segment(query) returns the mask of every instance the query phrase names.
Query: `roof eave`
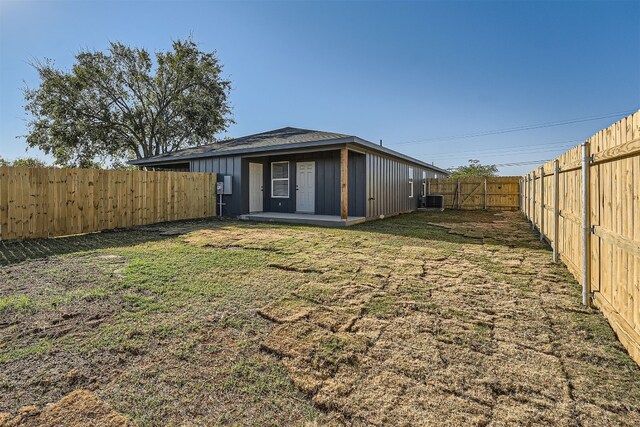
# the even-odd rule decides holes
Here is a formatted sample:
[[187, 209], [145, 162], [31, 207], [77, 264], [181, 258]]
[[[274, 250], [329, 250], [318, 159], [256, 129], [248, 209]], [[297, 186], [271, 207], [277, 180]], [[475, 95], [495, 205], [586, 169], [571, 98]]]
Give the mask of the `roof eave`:
[[443, 169], [419, 160], [383, 146], [376, 144], [358, 137], [353, 137], [357, 140], [355, 142], [366, 147], [375, 151], [381, 152], [396, 157], [403, 159], [421, 166], [427, 168], [437, 171], [444, 174], [450, 174], [450, 172]]
[[128, 164], [133, 165], [140, 165], [157, 163], [161, 163], [198, 158], [233, 156], [251, 153], [256, 153], [281, 150], [330, 145], [356, 142], [357, 137], [349, 136], [349, 137], [329, 139], [328, 140], [312, 141], [290, 144], [283, 144], [253, 148], [239, 149], [199, 153], [195, 153], [190, 155], [170, 157], [160, 158], [148, 158], [129, 161]]
[[165, 157], [161, 158], [154, 157], [129, 161], [128, 164], [136, 166], [150, 165], [155, 164], [174, 163], [192, 159], [201, 158], [232, 156], [253, 153], [259, 153], [284, 150], [351, 143], [357, 144], [369, 149], [399, 158], [432, 170], [445, 174], [449, 174], [450, 172], [383, 146], [380, 146], [371, 142], [355, 136], [348, 136], [350, 137], [337, 138], [325, 140], [304, 142], [291, 144], [282, 144], [270, 146], [207, 152], [190, 154], [191, 155]]

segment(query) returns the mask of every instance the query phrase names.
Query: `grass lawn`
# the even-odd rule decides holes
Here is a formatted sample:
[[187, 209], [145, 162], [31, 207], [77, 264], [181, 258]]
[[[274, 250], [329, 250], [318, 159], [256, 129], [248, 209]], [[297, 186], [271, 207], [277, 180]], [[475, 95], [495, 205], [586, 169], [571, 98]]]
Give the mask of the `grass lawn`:
[[539, 242], [519, 213], [459, 212], [415, 213], [340, 229], [248, 223], [224, 220], [174, 223], [74, 237], [0, 244], [0, 411], [14, 414], [26, 404], [41, 407], [79, 389], [91, 390], [98, 398], [139, 425], [577, 425], [585, 426], [640, 425], [640, 369], [631, 361], [600, 313], [580, 307], [580, 288], [563, 266], [552, 264], [549, 250]]

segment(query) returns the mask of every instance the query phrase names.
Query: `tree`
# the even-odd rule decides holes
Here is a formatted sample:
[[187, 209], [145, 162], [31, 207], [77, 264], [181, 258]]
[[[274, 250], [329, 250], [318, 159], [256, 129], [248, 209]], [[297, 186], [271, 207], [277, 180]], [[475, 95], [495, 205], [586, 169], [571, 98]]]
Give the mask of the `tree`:
[[230, 82], [221, 77], [222, 67], [214, 52], [202, 52], [192, 39], [173, 41], [172, 51], [156, 52], [154, 62], [146, 49], [133, 48], [120, 43], [111, 43], [108, 52], [81, 51], [76, 57], [76, 62], [68, 72], [57, 69], [51, 60], [37, 61], [32, 64], [39, 74], [41, 82], [37, 89], [24, 88], [26, 110], [29, 115], [27, 142], [30, 147], [37, 147], [54, 156], [57, 164], [71, 166], [86, 164], [97, 158], [119, 161], [156, 155], [212, 140], [215, 134], [225, 130], [233, 121], [230, 117], [231, 110], [228, 101]]
[[468, 165], [466, 165], [448, 169], [451, 172], [450, 177], [453, 178], [476, 177], [482, 177], [495, 176], [498, 171], [497, 167], [494, 165], [482, 165], [479, 160], [470, 159]]
[[36, 168], [39, 167], [47, 167], [47, 164], [43, 161], [37, 158], [29, 157], [22, 158], [18, 158], [6, 165], [8, 166]]
[[4, 158], [0, 156], [0, 167], [5, 166], [10, 166], [10, 162], [5, 159]]

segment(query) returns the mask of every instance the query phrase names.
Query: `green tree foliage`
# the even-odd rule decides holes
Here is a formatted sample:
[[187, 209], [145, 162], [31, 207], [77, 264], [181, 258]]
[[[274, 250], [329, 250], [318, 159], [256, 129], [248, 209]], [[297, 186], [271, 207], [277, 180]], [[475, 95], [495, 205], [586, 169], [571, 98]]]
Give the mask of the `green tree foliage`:
[[497, 167], [494, 165], [482, 165], [479, 160], [470, 159], [468, 165], [461, 166], [454, 168], [449, 169], [451, 178], [478, 177], [482, 177], [495, 176], [498, 171]]
[[156, 155], [212, 140], [215, 134], [225, 130], [232, 121], [228, 97], [231, 83], [221, 77], [222, 67], [214, 52], [202, 52], [194, 41], [188, 39], [173, 42], [172, 51], [155, 52], [155, 62], [147, 50], [130, 47], [120, 43], [111, 43], [107, 52], [95, 51], [83, 51], [76, 55], [76, 62], [69, 72], [57, 69], [52, 60], [38, 61], [33, 64], [41, 79], [40, 87], [33, 89], [25, 88], [26, 110], [29, 114], [27, 142], [30, 147], [37, 147], [54, 156], [58, 165], [81, 166], [99, 158], [111, 161], [119, 161]]
[[11, 165], [15, 167], [28, 167], [32, 168], [43, 167], [47, 167], [47, 164], [43, 161], [37, 158], [30, 157], [26, 157], [24, 158], [19, 158], [13, 161]]
[[18, 158], [11, 162], [4, 159], [4, 158], [0, 157], [0, 166], [28, 167], [34, 168], [39, 167], [47, 167], [47, 164], [43, 161], [37, 158], [30, 157]]

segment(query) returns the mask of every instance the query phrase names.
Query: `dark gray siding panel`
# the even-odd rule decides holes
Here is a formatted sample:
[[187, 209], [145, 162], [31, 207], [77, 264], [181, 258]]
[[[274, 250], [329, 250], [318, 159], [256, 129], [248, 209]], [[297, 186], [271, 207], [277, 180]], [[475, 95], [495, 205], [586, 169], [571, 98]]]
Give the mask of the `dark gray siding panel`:
[[[292, 213], [296, 211], [296, 162], [309, 161], [314, 161], [316, 170], [315, 189], [315, 213], [326, 215], [340, 215], [340, 176], [340, 156], [339, 151], [327, 151], [325, 152], [296, 154], [279, 156], [272, 156], [265, 159], [265, 180], [264, 185], [265, 191], [264, 210], [274, 212], [285, 212]], [[289, 161], [290, 190], [288, 198], [271, 198], [271, 163], [279, 161]]]
[[[418, 206], [423, 189], [423, 172], [426, 172], [427, 178], [433, 178], [437, 172], [400, 160], [383, 156], [373, 153], [366, 153], [366, 192], [366, 217], [371, 218], [376, 218], [382, 215], [386, 216], [415, 210]], [[409, 197], [409, 167], [414, 168], [413, 179], [413, 197]]]
[[365, 163], [366, 159], [364, 154], [349, 152], [348, 177], [348, 216], [366, 216], [366, 195], [365, 178], [366, 174], [365, 169]]
[[242, 191], [242, 160], [240, 156], [234, 156], [230, 157], [224, 157], [196, 159], [191, 160], [191, 171], [198, 172], [218, 173], [217, 181], [222, 182], [225, 175], [232, 175], [232, 194], [223, 196], [223, 201], [225, 205], [223, 208], [223, 215], [228, 216], [236, 216], [245, 212], [242, 210], [243, 194], [248, 194]]
[[[295, 212], [295, 187], [296, 183], [295, 170], [295, 163], [290, 156], [275, 156], [266, 158], [264, 170], [264, 198], [263, 207], [264, 211], [273, 212], [286, 212], [291, 213]], [[289, 198], [271, 198], [271, 162], [289, 161]]]

